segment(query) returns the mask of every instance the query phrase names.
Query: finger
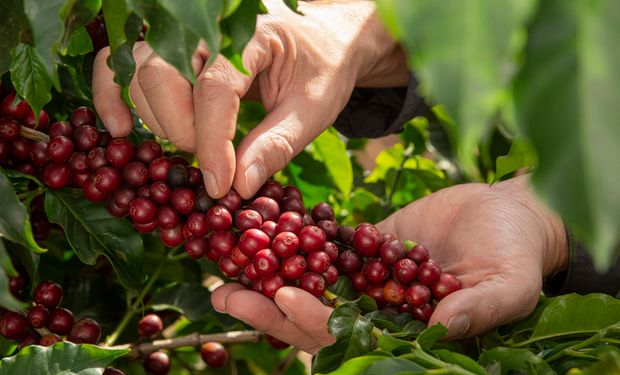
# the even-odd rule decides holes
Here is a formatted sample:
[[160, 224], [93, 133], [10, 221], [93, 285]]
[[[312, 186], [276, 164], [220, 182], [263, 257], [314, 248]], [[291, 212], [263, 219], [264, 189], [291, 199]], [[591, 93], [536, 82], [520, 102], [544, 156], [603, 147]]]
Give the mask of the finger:
[[242, 197], [247, 198], [253, 196], [256, 192], [269, 177], [286, 166], [292, 158], [302, 150], [329, 125], [329, 120], [318, 114], [323, 111], [312, 107], [311, 102], [293, 98], [287, 98], [282, 103], [278, 103], [257, 126], [248, 133], [240, 143], [237, 149], [238, 158], [234, 181], [234, 187]]
[[322, 346], [330, 345], [335, 342], [335, 338], [329, 334], [327, 325], [329, 317], [333, 311], [333, 309], [325, 305], [318, 299], [309, 293], [299, 288], [291, 287], [283, 287], [278, 290], [275, 296], [275, 302], [279, 308], [297, 328], [316, 341]]
[[195, 152], [195, 138], [193, 104], [192, 86], [174, 67], [155, 54], [151, 54], [143, 63], [138, 73], [139, 86], [158, 125], [172, 143], [183, 151]]
[[240, 102], [240, 98], [244, 96], [251, 86], [254, 76], [271, 64], [272, 58], [268, 48], [269, 43], [255, 38], [246, 47], [243, 54], [243, 64], [251, 73], [250, 77], [239, 73], [223, 56], [218, 56], [212, 66], [204, 70], [199, 74], [194, 91], [194, 107], [196, 130], [196, 154], [203, 173], [206, 188], [210, 196], [218, 198], [226, 194], [232, 185], [235, 169], [235, 153], [232, 141], [235, 135], [237, 118]]
[[226, 299], [226, 312], [232, 316], [245, 322], [258, 330], [273, 336], [278, 339], [294, 345], [311, 352], [316, 351], [322, 346], [311, 337], [307, 335], [302, 331], [282, 313], [273, 301], [259, 293], [248, 290], [238, 290], [230, 293]]
[[107, 65], [107, 60], [110, 54], [110, 48], [105, 46], [97, 55], [94, 62], [93, 69], [92, 87], [93, 93], [93, 103], [96, 110], [106, 129], [110, 132], [113, 137], [120, 137], [127, 136], [131, 131], [133, 123], [131, 113], [129, 109], [122, 100], [120, 87], [114, 81], [114, 73]]
[[214, 290], [211, 295], [211, 300], [213, 308], [217, 311], [222, 313], [226, 311], [226, 299], [230, 293], [239, 290], [244, 290], [245, 288], [241, 284], [237, 283], [227, 283], [222, 285]]
[[459, 290], [449, 295], [439, 302], [430, 320], [429, 325], [441, 323], [447, 327], [449, 332], [446, 338], [450, 339], [475, 336], [486, 332], [500, 325], [525, 317], [534, 309], [540, 293], [540, 284], [533, 280], [529, 282], [523, 279], [510, 281], [499, 278], [484, 281], [472, 287]]

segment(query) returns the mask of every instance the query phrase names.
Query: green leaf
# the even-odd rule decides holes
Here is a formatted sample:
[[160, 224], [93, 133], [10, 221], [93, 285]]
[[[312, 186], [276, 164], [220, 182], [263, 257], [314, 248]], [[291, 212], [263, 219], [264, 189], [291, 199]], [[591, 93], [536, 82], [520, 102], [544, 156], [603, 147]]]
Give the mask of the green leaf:
[[301, 191], [304, 198], [304, 204], [308, 207], [312, 207], [317, 203], [323, 201], [328, 201], [329, 196], [332, 192], [334, 185], [327, 171], [325, 164], [316, 160], [310, 152], [305, 150], [300, 153], [287, 165], [286, 170], [291, 178], [291, 184], [295, 186]]
[[392, 374], [403, 372], [423, 372], [427, 369], [409, 360], [401, 358], [386, 358], [375, 362], [366, 368], [360, 375]]
[[199, 284], [193, 283], [179, 283], [177, 284], [169, 285], [158, 290], [149, 302], [149, 307], [156, 311], [165, 310], [174, 310], [186, 316], [191, 321], [197, 321], [205, 319], [209, 315], [215, 313], [210, 302], [210, 293], [208, 289]]
[[381, 182], [388, 183], [392, 181], [387, 181], [388, 172], [400, 167], [404, 160], [404, 154], [405, 150], [403, 144], [398, 143], [380, 152], [375, 160], [376, 166], [373, 170], [364, 180], [365, 183]]
[[34, 238], [28, 214], [24, 206], [17, 197], [9, 179], [7, 177], [4, 170], [0, 168], [0, 205], [3, 209], [0, 215], [0, 237], [4, 237], [11, 241], [19, 244], [35, 252], [41, 253], [47, 251], [38, 245]]
[[51, 0], [47, 1], [33, 0], [24, 0], [24, 10], [30, 22], [33, 34], [34, 42], [34, 47], [42, 62], [49, 77], [58, 90], [60, 90], [58, 78], [56, 71], [57, 63], [57, 53], [63, 28], [62, 20], [60, 16], [62, 8], [64, 4], [64, 0]]
[[425, 152], [427, 148], [426, 144], [429, 139], [429, 133], [428, 129], [429, 125], [428, 120], [424, 117], [417, 117], [404, 124], [403, 131], [400, 136], [403, 141], [407, 144], [413, 145], [413, 150], [414, 154], [421, 154]]
[[524, 27], [537, 2], [533, 0], [513, 0], [491, 1], [480, 0], [466, 1], [461, 0], [437, 1], [377, 0], [378, 10], [395, 36], [401, 40], [408, 54], [411, 67], [421, 82], [420, 91], [426, 96], [445, 106], [448, 112], [458, 125], [458, 130], [451, 135], [453, 140], [458, 140], [458, 155], [466, 171], [475, 178], [479, 174], [476, 163], [476, 148], [491, 118], [506, 100], [510, 81], [517, 69], [517, 57], [525, 41]]
[[224, 19], [228, 17], [235, 12], [237, 8], [238, 8], [242, 1], [243, 0], [223, 0], [222, 5], [221, 14], [221, 18]]
[[27, 346], [12, 357], [4, 358], [0, 363], [0, 375], [27, 374], [45, 374], [50, 375], [61, 374], [70, 375], [74, 374], [85, 375], [100, 375], [103, 368], [116, 359], [129, 353], [131, 349], [111, 349], [88, 344], [75, 345], [69, 342], [60, 342], [50, 347], [34, 346]]
[[570, 294], [558, 297], [544, 309], [536, 325], [528, 342], [568, 335], [584, 334], [589, 335], [616, 323], [620, 321], [620, 301], [608, 295], [598, 293], [585, 296], [574, 294]]
[[103, 204], [94, 204], [85, 199], [80, 190], [72, 189], [48, 191], [44, 205], [49, 221], [60, 225], [64, 230], [71, 246], [81, 261], [87, 264], [94, 264], [99, 256], [103, 255], [110, 261], [120, 280], [126, 287], [134, 290], [139, 288], [144, 280], [142, 264], [144, 250], [142, 239], [132, 226], [129, 221], [111, 216]]
[[343, 223], [354, 225], [361, 222], [371, 222], [371, 223], [380, 221], [386, 214], [379, 198], [371, 192], [363, 188], [356, 188], [352, 193], [350, 199], [343, 204], [343, 209], [346, 209], [347, 219]]
[[131, 107], [135, 106], [131, 100], [129, 90], [129, 86], [135, 72], [135, 62], [133, 56], [133, 45], [139, 33], [142, 29], [142, 20], [137, 15], [128, 12], [125, 0], [103, 0], [103, 12], [106, 24], [106, 30], [110, 45], [110, 55], [107, 60], [107, 64], [114, 73], [114, 80], [121, 88], [121, 95], [126, 104]]
[[620, 2], [612, 0], [602, 0], [590, 2], [570, 1], [543, 1], [538, 15], [530, 30], [526, 62], [514, 85], [518, 126], [531, 141], [539, 154], [539, 166], [531, 181], [536, 191], [569, 225], [577, 237], [585, 243], [598, 270], [603, 272], [620, 254], [620, 247], [613, 248], [618, 241], [620, 230], [620, 202], [617, 173], [608, 173], [620, 164], [620, 149], [616, 146], [620, 135], [617, 120], [620, 116], [620, 72], [617, 68], [620, 64], [620, 50], [615, 46], [620, 37]]
[[327, 288], [332, 292], [338, 296], [348, 300], [354, 299], [358, 293], [354, 289], [351, 282], [350, 278], [346, 276], [339, 276], [337, 282]]
[[[587, 368], [583, 371], [575, 372], [575, 375], [588, 375], [611, 374], [616, 374], [620, 373], [620, 351], [617, 350], [603, 353], [599, 356], [599, 360], [591, 366]], [[571, 375], [574, 373], [570, 371]]]
[[419, 334], [416, 340], [419, 346], [423, 349], [429, 349], [442, 337], [447, 335], [448, 331], [446, 327], [439, 323], [429, 327], [423, 331]]
[[65, 52], [64, 54], [71, 56], [76, 56], [83, 55], [92, 51], [93, 51], [93, 47], [91, 39], [88, 33], [84, 27], [80, 27], [73, 32]]
[[389, 314], [380, 310], [372, 311], [365, 316], [371, 320], [375, 326], [381, 329], [385, 329], [393, 333], [400, 333], [407, 324], [413, 320], [411, 313], [403, 313], [396, 315]]
[[519, 349], [502, 347], [498, 347], [490, 350], [486, 350], [481, 353], [479, 360], [480, 365], [487, 367], [499, 364], [500, 366], [502, 375], [507, 375], [515, 373], [531, 375], [535, 375], [556, 374], [545, 361], [527, 349]]
[[[192, 56], [198, 45], [200, 36], [187, 27], [184, 23], [179, 22], [159, 3], [149, 0], [130, 0], [129, 2], [140, 16], [149, 23], [149, 29], [146, 35], [146, 40], [156, 53], [166, 61], [172, 65], [186, 78], [193, 83], [195, 80], [195, 76], [191, 62]], [[189, 4], [185, 2], [181, 4]]]
[[323, 373], [333, 371], [349, 359], [368, 353], [372, 350], [371, 332], [373, 327], [370, 320], [362, 315], [360, 310], [350, 304], [343, 304], [335, 309], [330, 316], [328, 323], [329, 332], [336, 338], [336, 343], [330, 346], [322, 348], [316, 355], [312, 368], [312, 373]]
[[347, 152], [345, 142], [341, 139], [336, 130], [332, 128], [328, 128], [315, 139], [312, 144], [312, 151], [314, 156], [325, 164], [328, 172], [335, 184], [345, 198], [349, 196], [353, 183], [353, 174], [352, 165]]
[[52, 83], [44, 66], [34, 48], [27, 44], [19, 43], [15, 49], [11, 53], [12, 61], [10, 69], [12, 83], [18, 94], [26, 100], [34, 112], [37, 122], [41, 108], [51, 100], [51, 91]]
[[[60, 52], [64, 55], [68, 54], [73, 56], [86, 53], [92, 51], [92, 44], [89, 36], [88, 39], [91, 49], [85, 50], [87, 44], [85, 39], [83, 33], [78, 31], [95, 17], [101, 8], [101, 0], [73, 0], [66, 2], [61, 12], [61, 16], [64, 22], [64, 31], [61, 39], [60, 48]], [[84, 51], [83, 53], [76, 53], [77, 49], [75, 45], [78, 42], [74, 39], [79, 39], [80, 45], [80, 51]], [[73, 48], [74, 54], [70, 53]]]
[[[218, 18], [222, 10], [222, 0], [196, 0], [187, 2], [174, 0], [157, 0], [165, 10], [176, 19], [178, 23], [189, 29], [205, 41], [208, 47], [210, 55], [208, 64], [212, 63], [219, 52], [221, 40], [220, 26], [218, 22]], [[242, 1], [241, 9], [246, 3], [250, 3], [255, 0], [249, 1]]]
[[9, 281], [8, 276], [17, 276], [17, 273], [6, 251], [3, 241], [0, 238], [0, 262], [2, 266], [0, 269], [0, 306], [13, 311], [25, 310], [29, 306], [25, 303], [16, 299], [9, 290]]
[[368, 355], [350, 359], [343, 364], [337, 369], [329, 373], [328, 375], [358, 375], [363, 371], [369, 366], [375, 363], [384, 359], [386, 357], [379, 355]]
[[496, 171], [494, 181], [498, 181], [503, 177], [520, 169], [525, 168], [534, 168], [538, 161], [536, 151], [530, 143], [527, 140], [517, 139], [512, 142], [508, 155], [498, 157], [496, 161]]
[[237, 10], [222, 22], [222, 30], [226, 32], [230, 37], [232, 42], [230, 46], [222, 52], [235, 66], [239, 70], [244, 74], [249, 75], [249, 73], [244, 66], [241, 58], [243, 50], [254, 34], [256, 25], [257, 15], [261, 1], [259, 0], [243, 0]]
[[475, 374], [483, 375], [487, 375], [487, 372], [475, 361], [471, 358], [463, 354], [456, 352], [451, 351], [444, 349], [436, 349], [432, 352], [445, 362], [455, 364]]
[[0, 14], [2, 14], [2, 22], [0, 22], [0, 76], [9, 70], [11, 61], [9, 52], [20, 42], [21, 37], [28, 34], [29, 25], [28, 20], [24, 12], [23, 0], [4, 0], [0, 2]]

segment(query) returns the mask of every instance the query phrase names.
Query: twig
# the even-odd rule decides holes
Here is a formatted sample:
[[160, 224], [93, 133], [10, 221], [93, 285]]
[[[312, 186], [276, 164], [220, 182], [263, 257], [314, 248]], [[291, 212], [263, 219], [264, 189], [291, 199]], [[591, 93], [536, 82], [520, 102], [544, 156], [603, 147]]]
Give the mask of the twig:
[[36, 141], [49, 141], [50, 137], [46, 134], [42, 132], [23, 126], [21, 126], [20, 131], [21, 136], [22, 136], [31, 140]]

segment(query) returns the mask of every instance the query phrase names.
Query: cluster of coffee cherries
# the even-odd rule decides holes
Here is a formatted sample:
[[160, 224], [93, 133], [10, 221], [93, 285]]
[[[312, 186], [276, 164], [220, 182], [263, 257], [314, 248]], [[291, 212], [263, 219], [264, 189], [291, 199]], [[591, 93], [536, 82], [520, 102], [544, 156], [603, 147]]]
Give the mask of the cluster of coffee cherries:
[[[83, 318], [76, 321], [73, 313], [68, 309], [59, 306], [63, 296], [63, 290], [60, 284], [47, 280], [39, 283], [33, 293], [33, 304], [25, 314], [12, 311], [4, 311], [0, 320], [0, 334], [8, 339], [19, 341], [18, 349], [21, 349], [26, 346], [33, 345], [49, 346], [61, 341], [66, 340], [78, 344], [82, 343], [95, 344], [99, 341], [101, 332], [98, 322], [89, 318]], [[26, 284], [25, 277], [21, 275], [8, 279], [11, 292], [19, 298], [23, 298], [22, 294]]]
[[[222, 198], [213, 201], [206, 193], [201, 172], [181, 156], [165, 157], [158, 142], [148, 140], [134, 146], [127, 138], [111, 138], [108, 132], [97, 130], [95, 113], [88, 107], [78, 107], [72, 114], [69, 122], [55, 122], [49, 128], [49, 140], [32, 143], [20, 164], [29, 163], [30, 167], [20, 169], [38, 175], [50, 188], [81, 187], [85, 198], [93, 202], [105, 202], [110, 213], [118, 217], [127, 217], [141, 234], [158, 231], [162, 242], [169, 247], [184, 245], [185, 252], [194, 259], [206, 258], [217, 263], [223, 275], [273, 299], [278, 289], [286, 285], [300, 287], [320, 299], [327, 287], [335, 283], [339, 276], [348, 276], [355, 290], [373, 297], [381, 307], [389, 305], [403, 312], [409, 312], [417, 319], [427, 323], [437, 301], [461, 287], [455, 275], [442, 272], [440, 265], [429, 258], [429, 251], [422, 244], [409, 249], [392, 234], [382, 234], [373, 224], [363, 223], [354, 228], [337, 223], [331, 206], [324, 202], [316, 204], [309, 212], [304, 206], [301, 192], [293, 186], [284, 186], [273, 180], [267, 181], [253, 198], [244, 201], [236, 191], [231, 190]], [[21, 138], [16, 120], [6, 119], [0, 123], [0, 139], [13, 144]]]
[[[222, 367], [228, 362], [229, 356], [228, 352], [222, 344], [217, 342], [206, 342], [201, 345], [200, 350], [201, 357], [208, 366], [214, 368]], [[166, 375], [170, 370], [171, 362], [168, 355], [165, 351], [159, 350], [150, 353], [146, 356], [143, 362], [144, 368], [150, 373], [156, 375]], [[140, 337], [145, 338], [153, 338], [160, 334], [164, 328], [164, 324], [160, 316], [153, 313], [149, 313], [140, 320], [137, 327]]]

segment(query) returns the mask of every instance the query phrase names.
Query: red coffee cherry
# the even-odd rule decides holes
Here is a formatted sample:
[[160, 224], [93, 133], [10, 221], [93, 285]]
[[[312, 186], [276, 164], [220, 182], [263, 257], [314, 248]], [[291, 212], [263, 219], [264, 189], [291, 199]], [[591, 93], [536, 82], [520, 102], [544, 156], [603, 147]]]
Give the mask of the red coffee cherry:
[[434, 308], [429, 304], [425, 304], [425, 305], [418, 307], [412, 307], [411, 311], [414, 318], [423, 322], [428, 323], [432, 314], [434, 310]]
[[264, 277], [266, 278], [261, 279], [261, 290], [262, 294], [272, 299], [274, 298], [276, 293], [280, 288], [284, 286], [284, 278], [279, 274], [277, 273], [270, 276]]
[[371, 225], [359, 227], [355, 231], [352, 241], [353, 246], [362, 256], [369, 257], [373, 257], [378, 255], [380, 247], [382, 243], [382, 238], [380, 233], [375, 227]]
[[240, 267], [244, 267], [249, 264], [250, 264], [252, 260], [248, 257], [240, 250], [238, 246], [234, 246], [230, 253], [230, 257], [233, 263], [239, 266]]
[[283, 258], [287, 258], [296, 254], [299, 248], [299, 239], [294, 233], [285, 231], [277, 234], [273, 240], [271, 246], [274, 251], [279, 257]]
[[147, 184], [149, 178], [148, 171], [146, 167], [142, 162], [136, 161], [132, 161], [123, 166], [122, 173], [123, 181], [127, 184], [135, 187], [139, 187], [143, 186]]
[[325, 272], [321, 273], [324, 278], [328, 286], [334, 284], [338, 281], [338, 277], [339, 275], [336, 267], [332, 265], [330, 265]]
[[162, 319], [159, 315], [151, 313], [144, 316], [138, 323], [137, 330], [138, 328], [138, 334], [143, 337], [152, 337], [159, 334], [164, 328]]
[[251, 203], [251, 208], [259, 212], [264, 221], [270, 220], [275, 222], [280, 214], [280, 210], [277, 202], [271, 198], [267, 197], [259, 197]]
[[77, 321], [73, 326], [67, 338], [70, 341], [77, 344], [98, 344], [101, 334], [101, 330], [99, 325], [97, 321], [89, 318], [84, 318]]
[[94, 112], [90, 107], [82, 106], [75, 109], [72, 114], [70, 120], [71, 124], [75, 129], [83, 125], [96, 125], [96, 116]]
[[195, 212], [190, 215], [187, 220], [186, 224], [189, 230], [194, 237], [203, 237], [207, 234], [209, 230], [206, 215], [201, 213], [197, 213]]
[[400, 260], [394, 265], [393, 272], [394, 278], [400, 283], [404, 285], [408, 285], [412, 282], [416, 280], [417, 276], [418, 268], [416, 264], [413, 260], [406, 258]]
[[74, 145], [72, 141], [68, 137], [62, 136], [56, 136], [58, 137], [51, 138], [48, 144], [47, 149], [47, 153], [51, 160], [55, 162], [61, 163], [66, 161], [70, 158], [73, 153], [74, 149]]
[[379, 252], [379, 256], [383, 262], [389, 265], [394, 265], [396, 262], [405, 257], [405, 248], [401, 242], [395, 239], [383, 243], [380, 248]]
[[230, 189], [225, 196], [217, 200], [215, 204], [221, 205], [227, 208], [229, 212], [233, 213], [241, 208], [242, 200], [241, 196], [233, 189]]
[[103, 192], [96, 188], [93, 176], [88, 176], [84, 181], [82, 185], [83, 194], [85, 198], [92, 202], [100, 202], [106, 199], [109, 193]]
[[18, 340], [23, 337], [26, 333], [28, 328], [28, 320], [23, 316], [17, 313], [10, 311], [6, 311], [0, 320], [0, 334], [6, 338], [14, 340]]
[[39, 283], [34, 292], [33, 298], [35, 303], [47, 306], [48, 307], [53, 308], [59, 305], [63, 297], [63, 291], [62, 287], [58, 284], [49, 280], [46, 280]]
[[248, 257], [253, 258], [256, 253], [260, 250], [265, 249], [269, 247], [271, 241], [268, 235], [262, 231], [258, 229], [249, 229], [243, 233], [239, 239], [239, 247], [242, 252]]
[[274, 337], [270, 335], [266, 335], [265, 337], [270, 346], [276, 349], [281, 350], [291, 347], [289, 346], [291, 345], [283, 341], [279, 340]]
[[80, 126], [74, 130], [72, 138], [76, 148], [81, 151], [89, 151], [94, 148], [98, 146], [100, 141], [100, 134], [98, 130], [93, 126], [89, 125]]
[[340, 254], [337, 261], [337, 266], [341, 274], [350, 275], [360, 270], [363, 264], [361, 256], [352, 250], [346, 250]]
[[278, 219], [276, 227], [276, 232], [280, 233], [285, 231], [294, 233], [294, 234], [298, 235], [304, 226], [303, 220], [303, 216], [296, 212], [288, 211], [281, 214]]
[[405, 287], [393, 280], [388, 280], [384, 286], [383, 292], [384, 298], [386, 302], [392, 305], [396, 306], [400, 305], [405, 302]]
[[334, 221], [326, 220], [322, 220], [317, 222], [316, 226], [320, 228], [325, 232], [327, 241], [331, 241], [335, 240], [337, 236], [338, 226], [336, 222]]
[[50, 312], [48, 319], [47, 328], [53, 333], [60, 335], [65, 335], [69, 334], [74, 324], [74, 316], [72, 312], [66, 308], [58, 307]]
[[194, 259], [200, 259], [206, 255], [209, 248], [209, 244], [206, 238], [198, 237], [191, 237], [186, 240], [185, 245], [185, 251], [187, 255]]
[[186, 166], [179, 164], [174, 164], [169, 168], [166, 180], [169, 185], [174, 188], [185, 187], [188, 185], [189, 178], [189, 174]]
[[147, 371], [154, 375], [166, 375], [170, 371], [171, 363], [169, 356], [165, 352], [159, 351], [149, 353], [144, 362], [144, 366]]
[[222, 367], [228, 362], [229, 357], [228, 353], [224, 347], [220, 343], [216, 342], [205, 342], [201, 347], [201, 352], [200, 350], [201, 357], [209, 367], [217, 368]]
[[280, 183], [274, 180], [269, 180], [263, 184], [263, 186], [259, 190], [256, 195], [259, 196], [269, 197], [277, 202], [279, 202], [283, 199], [284, 195], [284, 189]]
[[112, 193], [120, 187], [122, 181], [121, 174], [118, 169], [111, 166], [103, 166], [96, 170], [93, 176], [95, 187], [100, 191], [104, 193]]
[[429, 303], [431, 299], [431, 292], [429, 288], [425, 285], [420, 283], [414, 283], [406, 289], [405, 293], [405, 297], [408, 304], [413, 307], [420, 307], [424, 305]]
[[61, 337], [55, 334], [49, 334], [43, 335], [39, 341], [39, 345], [47, 347], [51, 346], [59, 342], [63, 341]]
[[221, 256], [229, 256], [234, 248], [237, 244], [238, 240], [235, 234], [229, 231], [220, 231], [211, 233], [209, 238], [210, 248]]
[[134, 150], [131, 144], [128, 139], [124, 138], [116, 138], [111, 141], [106, 150], [106, 156], [109, 163], [113, 166], [120, 169], [122, 168], [133, 159], [134, 155]]
[[253, 262], [256, 270], [259, 275], [263, 277], [271, 275], [277, 272], [279, 268], [280, 264], [280, 259], [273, 250], [269, 249], [262, 249], [255, 254]]
[[322, 251], [315, 251], [307, 255], [307, 259], [308, 265], [309, 270], [321, 274], [327, 270], [331, 264], [331, 260], [328, 254]]
[[181, 245], [184, 241], [183, 231], [181, 222], [174, 227], [169, 229], [160, 229], [160, 239], [165, 246], [172, 248]]
[[28, 330], [25, 334], [19, 341], [18, 350], [20, 350], [27, 346], [34, 345], [38, 344], [40, 340], [41, 337], [36, 331]]
[[207, 222], [210, 229], [218, 231], [225, 231], [231, 228], [232, 224], [232, 217], [229, 211], [224, 206], [220, 205], [215, 205], [208, 210], [207, 215]]
[[161, 229], [170, 229], [175, 227], [180, 221], [180, 217], [175, 210], [168, 206], [163, 206], [158, 209], [157, 216], [157, 221]]
[[418, 280], [422, 283], [430, 287], [439, 280], [441, 273], [441, 269], [439, 265], [435, 262], [431, 260], [421, 264], [418, 269]]
[[363, 268], [364, 275], [370, 284], [381, 284], [389, 275], [389, 267], [376, 258], [372, 258], [367, 261]]
[[436, 298], [440, 300], [452, 293], [460, 289], [461, 289], [461, 284], [455, 275], [447, 273], [442, 273], [436, 283], [432, 285], [432, 290], [433, 294]]
[[159, 157], [150, 162], [148, 170], [150, 178], [154, 181], [166, 181], [167, 179], [168, 173], [173, 164], [169, 158], [165, 157]]
[[313, 225], [311, 225], [303, 228], [299, 233], [300, 249], [305, 252], [308, 253], [321, 250], [326, 240], [326, 236], [324, 232], [319, 228]]
[[283, 260], [280, 268], [280, 272], [285, 279], [292, 280], [297, 280], [306, 272], [307, 268], [307, 262], [305, 258], [301, 255], [297, 254]]
[[241, 267], [237, 265], [227, 256], [222, 256], [218, 261], [218, 266], [221, 272], [226, 276], [230, 278], [234, 278], [238, 276], [241, 271]]
[[422, 245], [415, 245], [411, 250], [406, 253], [406, 257], [415, 261], [418, 266], [426, 262], [430, 259], [429, 251]]
[[148, 223], [152, 221], [156, 218], [157, 212], [157, 207], [155, 203], [151, 200], [147, 198], [137, 197], [132, 200], [129, 204], [129, 215], [132, 221], [136, 223], [143, 224]]
[[326, 288], [325, 278], [319, 274], [312, 272], [307, 272], [301, 277], [299, 287], [305, 290], [319, 299], [321, 297]]
[[31, 308], [28, 312], [28, 320], [32, 328], [41, 328], [45, 326], [47, 322], [49, 315], [49, 310], [43, 305], [36, 305]]
[[323, 220], [327, 220], [332, 221], [334, 220], [334, 212], [332, 208], [328, 203], [324, 202], [320, 202], [314, 206], [311, 212], [312, 219], [316, 222]]
[[239, 211], [235, 214], [235, 225], [239, 230], [243, 232], [249, 229], [260, 229], [262, 225], [262, 218], [258, 212], [254, 210], [250, 209]]
[[349, 277], [354, 288], [357, 292], [361, 292], [365, 291], [368, 287], [369, 285], [367, 280], [362, 272], [357, 272], [353, 274], [349, 276]]
[[49, 134], [50, 138], [51, 138], [62, 135], [62, 136], [71, 137], [73, 133], [74, 129], [73, 128], [68, 122], [64, 121], [60, 121], [53, 123], [49, 128]]
[[162, 156], [162, 149], [160, 145], [156, 141], [150, 140], [146, 140], [139, 145], [136, 149], [135, 156], [136, 160], [148, 165], [154, 160]]
[[88, 166], [91, 171], [96, 171], [101, 167], [107, 165], [108, 163], [106, 155], [106, 149], [102, 147], [97, 147], [89, 151], [87, 155], [87, 162]]

